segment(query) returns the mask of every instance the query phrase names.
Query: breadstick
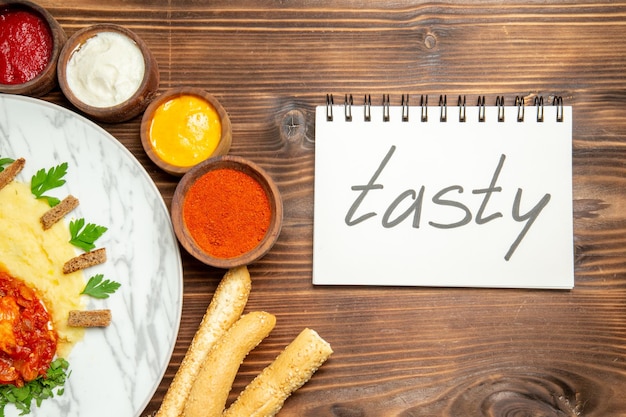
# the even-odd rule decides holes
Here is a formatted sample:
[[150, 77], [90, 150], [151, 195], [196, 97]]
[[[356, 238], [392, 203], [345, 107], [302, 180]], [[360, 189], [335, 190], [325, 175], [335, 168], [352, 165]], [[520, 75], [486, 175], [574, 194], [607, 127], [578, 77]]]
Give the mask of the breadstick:
[[313, 330], [306, 328], [286, 347], [284, 351], [251, 382], [242, 392], [234, 403], [224, 412], [223, 417], [273, 417], [279, 412], [288, 397], [310, 379], [317, 370], [330, 356], [333, 352], [330, 345]]
[[274, 315], [259, 311], [246, 314], [239, 319], [218, 342], [206, 358], [193, 384], [183, 412], [183, 417], [221, 417], [235, 378], [240, 366], [247, 354], [263, 340], [271, 331], [274, 327], [276, 320]]
[[230, 270], [224, 275], [213, 296], [212, 300], [171, 384], [155, 417], [180, 417], [194, 380], [204, 359], [215, 344], [240, 317], [246, 305], [251, 288], [251, 280], [247, 267], [243, 266]]
[[23, 168], [25, 164], [25, 158], [18, 158], [4, 169], [5, 170], [0, 171], [0, 189], [4, 188], [7, 184], [14, 180], [17, 175]]

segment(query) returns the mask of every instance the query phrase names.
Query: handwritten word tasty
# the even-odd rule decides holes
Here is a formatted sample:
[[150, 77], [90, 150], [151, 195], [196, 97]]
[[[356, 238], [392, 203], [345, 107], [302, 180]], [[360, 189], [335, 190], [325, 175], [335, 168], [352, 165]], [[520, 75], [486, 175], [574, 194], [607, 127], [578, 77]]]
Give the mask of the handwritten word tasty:
[[[458, 220], [446, 223], [433, 221], [428, 222], [429, 226], [439, 229], [451, 229], [463, 227], [474, 221], [477, 225], [482, 225], [500, 218], [504, 218], [503, 212], [490, 208], [490, 200], [494, 193], [502, 193], [502, 187], [498, 185], [498, 179], [505, 165], [506, 155], [502, 153], [493, 173], [490, 184], [483, 188], [472, 189], [471, 194], [482, 196], [482, 201], [475, 215], [470, 208], [459, 198], [465, 191], [463, 185], [453, 184], [443, 188], [433, 194], [431, 201], [434, 205], [456, 209], [459, 213]], [[423, 184], [418, 190], [409, 189], [396, 196], [389, 204], [382, 215], [381, 224], [384, 228], [391, 228], [396, 227], [411, 217], [411, 227], [419, 229], [421, 225], [421, 218], [426, 188]], [[388, 152], [366, 184], [354, 185], [350, 188], [359, 193], [347, 212], [345, 218], [345, 222], [348, 226], [353, 227], [378, 215], [375, 211], [363, 213], [359, 209], [370, 193], [380, 192], [384, 189], [384, 185], [376, 182], [396, 151], [396, 146], [391, 146]], [[512, 219], [516, 222], [523, 223], [523, 227], [505, 254], [505, 260], [509, 261], [515, 251], [550, 200], [551, 194], [547, 193], [526, 212], [521, 212], [523, 189], [519, 187], [514, 198], [510, 212]], [[408, 200], [409, 206], [405, 207]]]

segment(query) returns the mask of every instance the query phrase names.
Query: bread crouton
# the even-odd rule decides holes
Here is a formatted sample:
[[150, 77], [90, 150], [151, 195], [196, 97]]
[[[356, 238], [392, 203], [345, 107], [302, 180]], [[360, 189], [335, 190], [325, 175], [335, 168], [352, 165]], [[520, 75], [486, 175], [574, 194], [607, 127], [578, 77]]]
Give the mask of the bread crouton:
[[105, 262], [107, 258], [106, 255], [106, 248], [101, 248], [88, 252], [84, 253], [69, 260], [63, 266], [63, 273], [67, 274], [93, 266], [101, 264]]
[[69, 311], [68, 324], [71, 327], [106, 327], [110, 325], [111, 321], [111, 311], [107, 309], [101, 310], [73, 310]]
[[79, 205], [79, 200], [72, 195], [68, 195], [65, 199], [63, 199], [60, 203], [53, 207], [42, 215], [40, 219], [43, 229], [46, 230], [51, 227]]
[[25, 164], [25, 158], [19, 158], [13, 162], [0, 172], [0, 190], [14, 180], [17, 175], [23, 168]]

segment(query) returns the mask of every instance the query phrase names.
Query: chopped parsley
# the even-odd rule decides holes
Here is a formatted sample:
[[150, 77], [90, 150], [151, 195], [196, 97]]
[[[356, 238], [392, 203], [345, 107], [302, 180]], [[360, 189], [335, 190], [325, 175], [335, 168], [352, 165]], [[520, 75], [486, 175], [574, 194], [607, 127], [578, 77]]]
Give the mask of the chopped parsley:
[[41, 169], [31, 178], [31, 190], [34, 196], [38, 199], [43, 199], [47, 201], [50, 207], [54, 207], [61, 202], [58, 198], [44, 195], [46, 192], [59, 187], [66, 183], [63, 177], [67, 174], [68, 163], [66, 162], [51, 168], [47, 172], [45, 169]]
[[6, 384], [0, 385], [0, 417], [5, 417], [5, 406], [9, 404], [14, 404], [19, 411], [21, 416], [30, 413], [33, 400], [39, 408], [43, 400], [57, 396], [63, 395], [65, 382], [69, 375], [68, 370], [69, 364], [64, 358], [58, 358], [51, 362], [50, 366], [45, 376], [39, 376], [35, 380], [27, 382], [23, 387], [17, 387], [11, 384]]
[[108, 230], [107, 227], [97, 225], [90, 223], [85, 224], [85, 220], [82, 218], [70, 222], [70, 232], [71, 238], [69, 242], [73, 245], [87, 252], [95, 248], [95, 241], [100, 237]]
[[85, 287], [81, 293], [87, 295], [91, 296], [95, 298], [103, 299], [108, 298], [110, 294], [114, 293], [121, 285], [120, 283], [113, 281], [102, 279], [105, 277], [101, 274], [97, 274], [89, 279]]

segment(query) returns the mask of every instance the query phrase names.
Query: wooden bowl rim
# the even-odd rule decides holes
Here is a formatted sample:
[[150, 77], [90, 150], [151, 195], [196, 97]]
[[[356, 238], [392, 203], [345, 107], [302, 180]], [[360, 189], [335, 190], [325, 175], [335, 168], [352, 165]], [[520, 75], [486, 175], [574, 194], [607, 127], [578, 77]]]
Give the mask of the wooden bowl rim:
[[[135, 109], [138, 99], [146, 95], [152, 98], [155, 92], [147, 91], [158, 88], [158, 80], [159, 76], [157, 63], [149, 47], [137, 33], [126, 27], [117, 24], [107, 23], [100, 23], [82, 28], [69, 37], [60, 53], [57, 72], [61, 89], [66, 98], [76, 107], [85, 113], [98, 119], [110, 122], [109, 118], [116, 114], [122, 114], [126, 111], [132, 111], [132, 116], [126, 118], [126, 120], [138, 114], [146, 108], [148, 103]], [[89, 39], [100, 33], [108, 32], [115, 32], [126, 36], [136, 44], [142, 53], [145, 68], [143, 79], [136, 91], [126, 100], [113, 106], [101, 107], [92, 106], [79, 99], [72, 91], [67, 82], [67, 64], [74, 52], [80, 48]], [[153, 77], [157, 77], [156, 83]]]
[[39, 96], [46, 94], [55, 86], [58, 59], [63, 48], [67, 40], [67, 35], [59, 23], [48, 10], [36, 3], [26, 0], [0, 0], [0, 8], [8, 8], [13, 7], [31, 11], [37, 14], [47, 22], [52, 38], [53, 44], [49, 62], [43, 70], [34, 78], [22, 84], [0, 84], [0, 92], [12, 94], [31, 94]]
[[[266, 171], [253, 162], [238, 156], [226, 155], [208, 159], [194, 167], [184, 175], [175, 190], [171, 206], [171, 214], [174, 231], [181, 245], [195, 258], [207, 265], [219, 268], [228, 269], [239, 266], [251, 264], [267, 254], [278, 238], [282, 227], [283, 217], [283, 204], [281, 195], [278, 188], [273, 180]], [[183, 203], [187, 190], [196, 180], [207, 172], [223, 168], [231, 168], [246, 173], [256, 180], [263, 188], [268, 197], [272, 214], [269, 227], [262, 241], [253, 250], [233, 258], [220, 258], [207, 254], [198, 247], [188, 231], [184, 222], [182, 214]]]
[[228, 113], [218, 99], [207, 91], [201, 88], [193, 87], [175, 87], [167, 90], [162, 94], [156, 97], [147, 107], [142, 117], [140, 129], [140, 139], [145, 152], [152, 161], [160, 168], [171, 175], [182, 176], [195, 166], [203, 162], [190, 166], [179, 166], [168, 163], [159, 157], [151, 143], [150, 138], [150, 129], [154, 113], [162, 104], [171, 99], [185, 95], [192, 95], [200, 98], [208, 102], [213, 106], [220, 116], [222, 130], [220, 140], [212, 155], [207, 159], [225, 155], [229, 152], [232, 140], [232, 126]]

